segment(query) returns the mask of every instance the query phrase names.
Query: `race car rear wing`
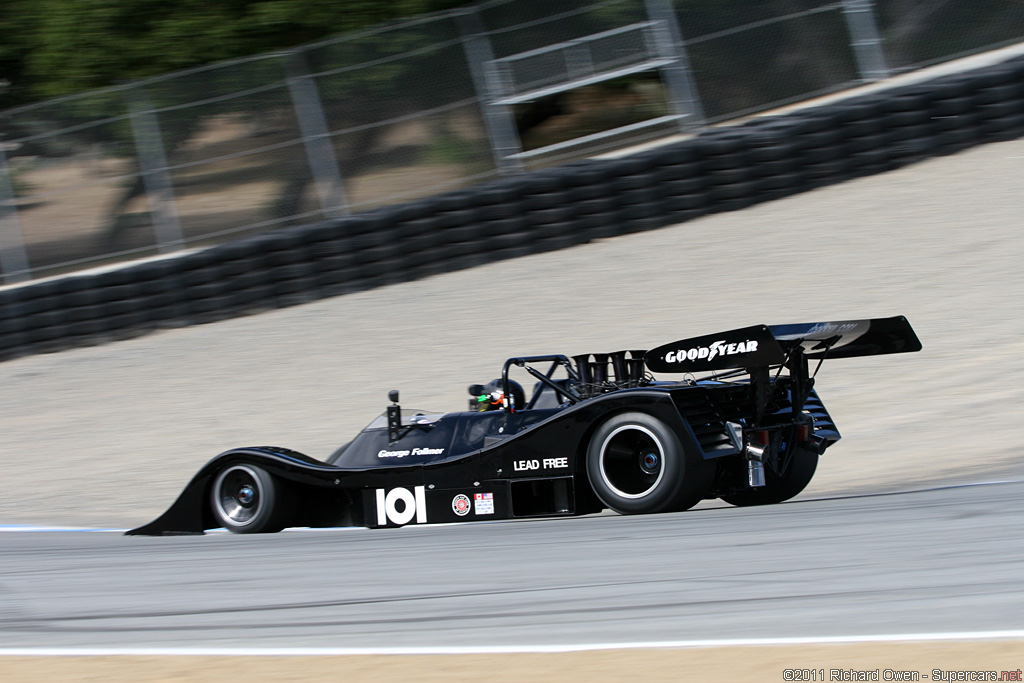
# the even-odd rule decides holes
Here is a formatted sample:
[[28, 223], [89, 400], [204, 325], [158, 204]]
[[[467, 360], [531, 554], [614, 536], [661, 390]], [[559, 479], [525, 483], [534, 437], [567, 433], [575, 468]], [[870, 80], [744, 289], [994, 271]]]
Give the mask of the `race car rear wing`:
[[923, 347], [905, 316], [887, 318], [822, 322], [770, 326], [758, 325], [677, 341], [648, 351], [644, 357], [645, 366], [653, 372], [692, 373], [782, 365], [795, 354], [808, 359], [842, 358], [918, 351]]
[[902, 316], [886, 318], [770, 326], [771, 334], [787, 351], [795, 345], [801, 345], [808, 359], [843, 358], [921, 351], [922, 345], [908, 320]]

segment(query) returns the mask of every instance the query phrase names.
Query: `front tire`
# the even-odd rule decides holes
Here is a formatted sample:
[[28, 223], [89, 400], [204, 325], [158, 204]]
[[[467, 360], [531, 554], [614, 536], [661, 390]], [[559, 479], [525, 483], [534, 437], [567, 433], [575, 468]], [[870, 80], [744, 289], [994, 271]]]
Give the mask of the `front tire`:
[[736, 506], [748, 506], [772, 504], [783, 502], [794, 497], [804, 490], [811, 480], [815, 472], [819, 457], [817, 453], [801, 448], [796, 448], [792, 455], [787, 470], [780, 476], [768, 467], [765, 468], [765, 486], [737, 491], [721, 497], [723, 501]]
[[218, 474], [211, 489], [211, 505], [214, 518], [223, 527], [234, 533], [271, 533], [279, 531], [286, 526], [284, 517], [283, 490], [278, 480], [257, 465], [240, 464], [227, 467]]
[[645, 413], [629, 412], [612, 416], [596, 430], [588, 445], [586, 467], [594, 492], [607, 507], [622, 514], [641, 514], [685, 510], [699, 502], [709, 488], [714, 471], [714, 463], [701, 460], [689, 462], [678, 436], [661, 420]]

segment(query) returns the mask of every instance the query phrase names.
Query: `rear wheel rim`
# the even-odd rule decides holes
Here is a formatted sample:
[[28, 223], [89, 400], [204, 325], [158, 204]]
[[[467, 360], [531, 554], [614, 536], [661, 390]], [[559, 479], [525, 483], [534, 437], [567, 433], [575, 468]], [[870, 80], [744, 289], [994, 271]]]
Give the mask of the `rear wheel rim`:
[[214, 501], [223, 522], [235, 527], [243, 527], [252, 523], [258, 515], [263, 505], [263, 499], [259, 478], [254, 470], [246, 466], [234, 466], [221, 472], [215, 484], [216, 493]]
[[620, 426], [611, 432], [602, 442], [599, 455], [600, 475], [605, 485], [616, 495], [626, 499], [638, 499], [647, 496], [656, 489], [664, 477], [665, 470], [664, 461], [664, 447], [656, 435], [650, 430], [640, 425], [633, 424]]

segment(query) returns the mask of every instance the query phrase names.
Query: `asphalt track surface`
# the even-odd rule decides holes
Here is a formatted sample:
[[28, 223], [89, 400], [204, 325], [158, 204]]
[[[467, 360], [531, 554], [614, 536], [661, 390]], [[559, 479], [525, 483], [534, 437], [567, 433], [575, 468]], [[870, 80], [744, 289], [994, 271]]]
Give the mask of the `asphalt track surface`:
[[291, 530], [277, 535], [144, 538], [108, 533], [3, 533], [0, 560], [0, 631], [6, 648], [296, 648], [502, 648], [729, 639], [822, 638], [877, 634], [945, 633], [1020, 629], [1024, 608], [1024, 585], [1020, 571], [1024, 558], [1024, 481], [807, 501], [757, 508], [710, 507], [678, 514], [625, 517], [608, 514], [580, 518], [384, 529]]

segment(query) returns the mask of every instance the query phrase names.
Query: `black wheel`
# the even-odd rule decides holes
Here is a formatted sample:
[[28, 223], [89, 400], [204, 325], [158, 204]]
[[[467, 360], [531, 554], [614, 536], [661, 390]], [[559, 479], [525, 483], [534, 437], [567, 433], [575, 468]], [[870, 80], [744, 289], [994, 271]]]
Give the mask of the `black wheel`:
[[255, 465], [241, 464], [228, 467], [218, 474], [211, 490], [211, 501], [214, 517], [223, 527], [234, 533], [271, 533], [279, 531], [286, 526], [283, 517], [282, 493], [280, 485], [269, 473]]
[[639, 514], [685, 510], [699, 502], [709, 488], [714, 471], [714, 463], [694, 459], [689, 462], [677, 435], [659, 419], [645, 413], [629, 412], [613, 416], [601, 425], [592, 436], [587, 453], [587, 472], [596, 495], [609, 508], [623, 514]]
[[726, 502], [736, 506], [747, 506], [773, 504], [789, 500], [804, 490], [814, 475], [819, 456], [815, 453], [798, 447], [793, 454], [787, 469], [782, 475], [777, 474], [769, 468], [765, 467], [765, 486], [752, 489], [748, 489], [720, 497]]

